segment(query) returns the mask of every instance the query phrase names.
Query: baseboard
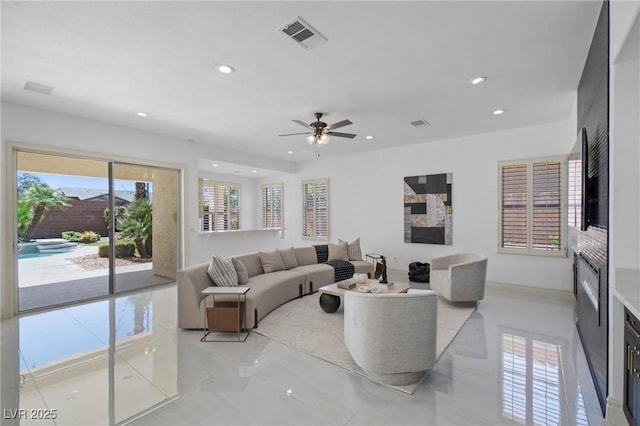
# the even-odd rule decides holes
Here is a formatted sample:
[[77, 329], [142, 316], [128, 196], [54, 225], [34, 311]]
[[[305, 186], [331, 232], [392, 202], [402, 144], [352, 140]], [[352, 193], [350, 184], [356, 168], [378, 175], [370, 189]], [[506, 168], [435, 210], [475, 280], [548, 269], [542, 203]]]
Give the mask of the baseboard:
[[572, 290], [561, 290], [530, 286], [520, 285], [508, 283], [497, 282], [487, 281], [485, 285], [489, 288], [500, 290], [513, 290], [525, 292], [545, 292], [549, 294], [554, 294], [557, 298], [561, 298], [569, 300], [576, 300]]
[[605, 421], [607, 425], [628, 425], [628, 422], [624, 413], [623, 409], [623, 405], [621, 400], [614, 399], [610, 396], [608, 396], [606, 402], [606, 414]]

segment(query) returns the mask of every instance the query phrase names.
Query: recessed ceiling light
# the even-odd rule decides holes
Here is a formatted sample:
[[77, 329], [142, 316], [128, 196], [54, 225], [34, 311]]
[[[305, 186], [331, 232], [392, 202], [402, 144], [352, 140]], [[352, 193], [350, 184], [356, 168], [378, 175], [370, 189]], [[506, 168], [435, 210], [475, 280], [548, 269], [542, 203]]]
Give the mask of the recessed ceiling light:
[[213, 163], [212, 165], [213, 167], [217, 167], [220, 165], [216, 163]]
[[502, 109], [497, 109], [493, 111], [493, 114], [496, 115], [500, 115], [504, 113], [506, 111]]
[[227, 74], [233, 73], [235, 71], [234, 68], [228, 65], [223, 65], [225, 64], [218, 66], [218, 70], [220, 73]]
[[485, 82], [487, 79], [487, 78], [483, 76], [479, 76], [471, 79], [469, 81], [470, 84], [475, 85]]
[[289, 154], [293, 154], [294, 152], [290, 150], [286, 152]]
[[257, 173], [257, 171], [256, 170], [252, 170], [251, 173]]
[[138, 116], [141, 117], [148, 117], [148, 113], [143, 112], [139, 112], [135, 114]]
[[370, 135], [366, 136], [365, 135], [365, 139], [369, 140], [374, 139], [374, 136]]

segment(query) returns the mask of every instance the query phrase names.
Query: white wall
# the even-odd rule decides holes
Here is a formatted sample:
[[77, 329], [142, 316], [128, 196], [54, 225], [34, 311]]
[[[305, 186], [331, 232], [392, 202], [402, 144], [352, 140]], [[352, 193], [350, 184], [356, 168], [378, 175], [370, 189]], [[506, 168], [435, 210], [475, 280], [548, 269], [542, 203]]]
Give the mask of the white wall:
[[183, 193], [184, 201], [182, 237], [184, 241], [184, 263], [188, 265], [207, 259], [214, 252], [229, 254], [248, 251], [253, 247], [275, 247], [278, 236], [273, 233], [251, 233], [229, 244], [229, 237], [215, 238], [198, 234], [198, 158], [215, 158], [220, 161], [237, 163], [289, 173], [295, 171], [295, 165], [288, 162], [268, 159], [200, 143], [193, 143], [177, 138], [104, 123], [9, 103], [2, 103], [1, 117], [2, 125], [2, 156], [0, 160], [0, 200], [2, 207], [0, 249], [2, 256], [2, 290], [0, 294], [0, 314], [3, 318], [13, 315], [14, 279], [8, 266], [13, 262], [13, 215], [6, 213], [12, 211], [12, 192], [16, 190], [13, 184], [11, 147], [15, 145], [60, 153], [84, 154], [110, 160], [119, 160], [183, 169]]
[[[380, 252], [388, 256], [390, 267], [404, 269], [414, 260], [426, 261], [432, 257], [456, 251], [472, 251], [489, 255], [489, 279], [493, 281], [566, 290], [571, 289], [571, 268], [568, 259], [497, 254], [497, 164], [498, 160], [566, 154], [575, 138], [575, 125], [571, 120], [539, 126], [391, 149], [340, 158], [319, 159], [298, 165], [297, 175], [295, 165], [257, 157], [198, 143], [192, 143], [175, 138], [8, 103], [2, 107], [2, 142], [58, 152], [81, 153], [115, 159], [179, 168], [184, 171], [184, 190], [183, 235], [186, 265], [206, 261], [214, 252], [224, 256], [280, 246], [312, 244], [301, 239], [301, 179], [330, 177], [331, 240], [362, 238], [363, 252]], [[281, 171], [282, 175], [266, 178], [264, 182], [285, 182], [285, 231], [282, 239], [277, 231], [261, 231], [204, 235], [198, 233], [197, 191], [198, 187], [198, 158], [211, 158]], [[403, 176], [453, 172], [453, 247], [403, 243]], [[247, 191], [243, 197], [243, 220], [257, 227], [259, 214], [257, 207], [260, 181], [241, 181]], [[12, 278], [3, 268], [2, 316], [13, 314]], [[4, 223], [2, 249], [6, 266], [13, 261], [11, 244], [13, 233], [11, 224]], [[8, 201], [13, 182], [6, 182], [0, 187], [6, 223], [10, 206]], [[5, 149], [2, 167], [6, 171], [11, 169], [10, 147]]]
[[[455, 252], [471, 252], [484, 253], [489, 257], [488, 280], [567, 291], [572, 289], [571, 261], [566, 258], [497, 254], [498, 160], [567, 154], [575, 139], [575, 119], [544, 125], [409, 146], [337, 158], [318, 159], [298, 166], [298, 176], [283, 176], [270, 180], [284, 181], [285, 226], [287, 230], [280, 246], [303, 245], [311, 243], [301, 239], [301, 180], [330, 177], [330, 240], [361, 238], [363, 252], [376, 252], [387, 255], [390, 268], [406, 269], [411, 261], [427, 261], [433, 257]], [[403, 177], [408, 176], [441, 173], [453, 172], [453, 246], [409, 244], [403, 242]], [[334, 139], [331, 143], [346, 143]]]

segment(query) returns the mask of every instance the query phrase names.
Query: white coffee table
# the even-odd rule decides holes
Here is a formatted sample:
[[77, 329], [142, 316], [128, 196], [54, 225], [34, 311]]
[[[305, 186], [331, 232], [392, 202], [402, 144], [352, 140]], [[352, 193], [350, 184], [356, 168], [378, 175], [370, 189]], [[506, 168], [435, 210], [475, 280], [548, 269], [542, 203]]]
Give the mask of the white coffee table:
[[[346, 289], [338, 287], [338, 283], [331, 284], [319, 288], [320, 296], [319, 305], [326, 313], [335, 313], [339, 308], [341, 303], [341, 299], [347, 291], [359, 291], [358, 289], [362, 286], [373, 288], [380, 288], [380, 293], [403, 293], [408, 291], [412, 286], [406, 282], [395, 282], [393, 286], [386, 288], [375, 279], [368, 279], [366, 283], [358, 284], [357, 283], [353, 289]], [[353, 278], [348, 280], [340, 281], [339, 283], [353, 282]]]

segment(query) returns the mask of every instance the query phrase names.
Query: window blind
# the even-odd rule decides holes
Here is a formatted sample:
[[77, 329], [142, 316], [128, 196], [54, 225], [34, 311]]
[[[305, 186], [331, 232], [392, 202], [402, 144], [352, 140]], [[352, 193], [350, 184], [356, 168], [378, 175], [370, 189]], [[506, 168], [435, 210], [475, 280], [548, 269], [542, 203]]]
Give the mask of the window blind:
[[269, 184], [261, 186], [262, 223], [262, 228], [283, 228], [283, 184]]
[[240, 184], [216, 182], [203, 178], [199, 179], [200, 231], [216, 231], [235, 230], [240, 229]]
[[502, 237], [501, 246], [505, 248], [522, 249], [527, 249], [528, 231], [527, 208], [528, 201], [527, 178], [527, 173], [528, 169], [527, 164], [516, 164], [502, 167]]
[[329, 183], [328, 179], [321, 179], [323, 180], [305, 181], [302, 184], [303, 212], [302, 233], [304, 238], [325, 240], [329, 238]]
[[581, 228], [582, 204], [582, 160], [580, 159], [568, 161], [568, 225], [578, 228]]
[[565, 188], [566, 172], [566, 158], [550, 158], [503, 162], [499, 164], [500, 178], [499, 251], [515, 253], [530, 254], [564, 255], [565, 237], [564, 218], [566, 218]]
[[538, 250], [546, 250], [559, 251], [561, 248], [560, 238], [562, 225], [561, 214], [561, 163], [557, 162], [538, 162], [533, 164], [533, 174], [532, 179], [533, 191], [533, 205], [532, 238], [533, 249]]

